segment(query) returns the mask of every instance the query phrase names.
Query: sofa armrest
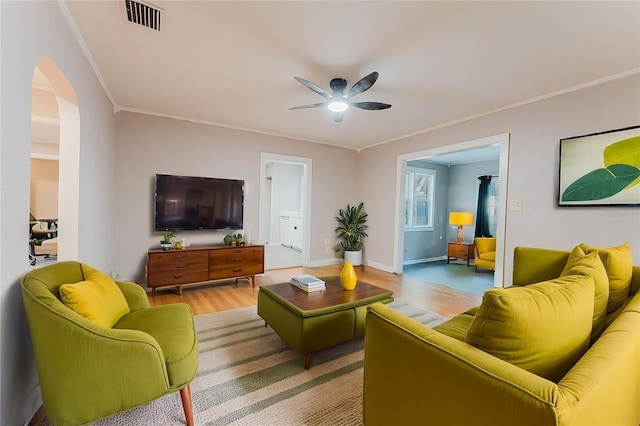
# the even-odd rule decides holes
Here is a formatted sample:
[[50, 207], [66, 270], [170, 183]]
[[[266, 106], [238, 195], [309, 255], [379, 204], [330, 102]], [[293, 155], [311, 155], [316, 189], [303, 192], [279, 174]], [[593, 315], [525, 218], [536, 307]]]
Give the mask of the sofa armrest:
[[137, 284], [132, 282], [128, 282], [116, 281], [116, 283], [122, 292], [129, 306], [130, 311], [134, 311], [150, 307], [149, 300], [145, 290], [141, 286]]
[[498, 417], [501, 424], [535, 425], [556, 424], [555, 402], [559, 394], [556, 384], [512, 365], [463, 342], [439, 333], [381, 304], [370, 306], [367, 316], [365, 339], [364, 384], [364, 422], [367, 426], [395, 424], [412, 424], [495, 425]]

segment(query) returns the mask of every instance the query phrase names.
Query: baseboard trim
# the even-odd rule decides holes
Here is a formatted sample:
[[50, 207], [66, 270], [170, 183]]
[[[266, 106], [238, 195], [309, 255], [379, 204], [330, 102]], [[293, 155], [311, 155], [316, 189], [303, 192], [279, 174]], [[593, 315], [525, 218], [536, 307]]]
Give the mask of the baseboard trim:
[[403, 265], [409, 265], [421, 263], [433, 262], [437, 261], [446, 260], [448, 256], [439, 256], [437, 257], [425, 258], [419, 259], [415, 259], [411, 260], [403, 261]]
[[385, 272], [391, 273], [395, 273], [395, 271], [392, 266], [383, 264], [373, 261], [367, 260], [365, 263], [367, 266], [384, 271]]
[[40, 388], [38, 383], [22, 403], [19, 409], [14, 416], [13, 420], [9, 420], [8, 424], [23, 424], [26, 426], [34, 424], [40, 418], [44, 415], [44, 411], [42, 403]]
[[338, 259], [334, 258], [332, 259], [325, 259], [310, 261], [308, 265], [304, 265], [308, 267], [313, 267], [328, 266], [340, 264], [341, 259]]
[[39, 424], [45, 416], [45, 413], [43, 405], [40, 405], [40, 406], [31, 418], [26, 424], [25, 422], [25, 426], [33, 426]]

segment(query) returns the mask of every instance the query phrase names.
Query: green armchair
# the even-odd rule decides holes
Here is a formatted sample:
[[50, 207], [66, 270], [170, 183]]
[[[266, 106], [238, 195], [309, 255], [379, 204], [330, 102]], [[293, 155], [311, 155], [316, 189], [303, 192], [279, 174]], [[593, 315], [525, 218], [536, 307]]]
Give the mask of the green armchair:
[[86, 265], [71, 261], [54, 264], [31, 271], [24, 276], [21, 283], [23, 299], [30, 329], [44, 408], [49, 419], [56, 425], [83, 425], [144, 404], [167, 394], [180, 391], [187, 425], [193, 425], [192, 403], [189, 385], [196, 373], [198, 364], [198, 347], [192, 313], [188, 304], [178, 304], [150, 307], [144, 288], [134, 283], [115, 282], [128, 306], [128, 311], [111, 328], [101, 325], [75, 312], [61, 301], [61, 285], [72, 284], [75, 289], [82, 282], [88, 282]]

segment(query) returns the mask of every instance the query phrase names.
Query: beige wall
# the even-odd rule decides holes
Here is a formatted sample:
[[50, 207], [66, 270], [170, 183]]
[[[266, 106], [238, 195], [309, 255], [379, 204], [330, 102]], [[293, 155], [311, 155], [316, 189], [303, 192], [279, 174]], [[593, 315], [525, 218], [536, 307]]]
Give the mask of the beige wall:
[[[121, 270], [126, 278], [144, 283], [144, 268], [147, 250], [159, 247], [160, 234], [153, 232], [153, 210], [154, 178], [156, 173], [241, 179], [245, 180], [245, 204], [244, 219], [245, 229], [251, 229], [252, 241], [257, 242], [259, 217], [260, 156], [262, 152], [308, 158], [312, 159], [312, 184], [310, 242], [310, 264], [324, 264], [328, 258], [335, 262], [335, 256], [325, 254], [324, 238], [335, 238], [335, 216], [340, 208], [357, 202], [357, 152], [347, 149], [201, 124], [128, 112], [119, 112], [116, 116], [116, 140], [115, 221], [114, 232], [116, 239], [113, 268]], [[221, 231], [177, 232], [179, 238], [188, 238], [192, 244], [220, 244], [225, 233]]]
[[32, 159], [31, 160], [30, 189], [30, 212], [37, 218], [58, 218], [59, 168], [58, 169], [59, 162], [56, 160]]
[[640, 211], [636, 208], [616, 207], [558, 208], [557, 200], [559, 139], [631, 126], [640, 124], [640, 75], [637, 75], [595, 86], [423, 134], [404, 140], [364, 150], [359, 156], [358, 193], [370, 211], [370, 224], [367, 248], [367, 260], [392, 270], [394, 250], [393, 242], [395, 209], [397, 156], [404, 154], [510, 132], [510, 160], [508, 176], [508, 189], [507, 200], [523, 200], [523, 210], [519, 212], [507, 212], [505, 243], [505, 282], [510, 282], [513, 250], [516, 246], [534, 246], [568, 250], [578, 243], [583, 242], [598, 246], [616, 245], [629, 241], [633, 252], [635, 264], [640, 264]]
[[[75, 190], [66, 192], [61, 186], [61, 202], [65, 202], [65, 196], [71, 192], [79, 193], [80, 204], [74, 226], [79, 227], [79, 238], [73, 242], [77, 249], [79, 259], [102, 269], [111, 266], [113, 201], [113, 157], [114, 123], [113, 107], [106, 96], [70, 28], [57, 2], [47, 1], [22, 2], [18, 1], [0, 1], [0, 27], [2, 35], [2, 53], [0, 61], [0, 90], [2, 106], [0, 110], [0, 266], [0, 385], [1, 392], [0, 425], [24, 425], [40, 405], [41, 401], [29, 334], [20, 291], [20, 279], [29, 267], [27, 254], [30, 171], [32, 95], [32, 82], [36, 61], [45, 56], [50, 56], [74, 88], [80, 112], [80, 122], [75, 128], [79, 133], [79, 160], [72, 166], [80, 171]], [[64, 232], [60, 221], [60, 231]]]

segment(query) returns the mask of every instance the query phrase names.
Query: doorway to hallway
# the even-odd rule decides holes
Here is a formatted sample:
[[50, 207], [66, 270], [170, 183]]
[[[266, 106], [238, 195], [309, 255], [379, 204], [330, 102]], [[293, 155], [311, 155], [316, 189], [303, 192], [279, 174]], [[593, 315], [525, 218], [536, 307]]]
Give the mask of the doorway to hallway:
[[304, 265], [308, 264], [310, 207], [311, 181], [311, 159], [274, 154], [261, 153], [260, 191], [259, 243], [265, 245], [265, 269], [270, 270]]

